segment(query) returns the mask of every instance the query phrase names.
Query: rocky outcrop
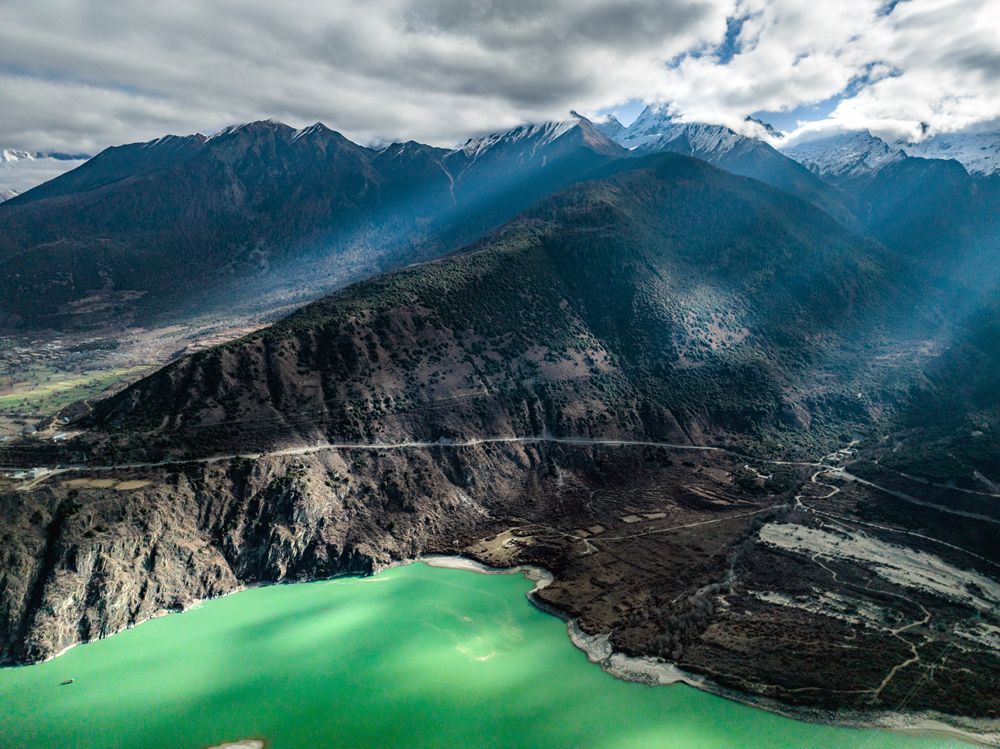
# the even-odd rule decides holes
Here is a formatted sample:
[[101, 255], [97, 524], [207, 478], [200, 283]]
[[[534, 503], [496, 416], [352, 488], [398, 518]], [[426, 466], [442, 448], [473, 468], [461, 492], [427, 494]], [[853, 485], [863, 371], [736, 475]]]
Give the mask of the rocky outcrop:
[[[169, 610], [181, 610], [201, 599], [222, 595], [249, 585], [369, 573], [395, 560], [412, 557], [429, 549], [459, 548], [471, 528], [490, 524], [489, 511], [470, 500], [450, 478], [456, 467], [438, 464], [424, 452], [378, 456], [331, 453], [295, 459], [240, 460], [173, 473], [152, 471], [149, 485], [135, 490], [100, 487], [117, 482], [103, 478], [89, 485], [86, 478], [44, 485], [33, 491], [5, 491], [0, 514], [4, 568], [0, 580], [0, 648], [6, 662], [45, 659], [78, 642], [102, 637]], [[496, 481], [504, 474], [486, 465], [478, 472], [463, 466], [461, 483]]]

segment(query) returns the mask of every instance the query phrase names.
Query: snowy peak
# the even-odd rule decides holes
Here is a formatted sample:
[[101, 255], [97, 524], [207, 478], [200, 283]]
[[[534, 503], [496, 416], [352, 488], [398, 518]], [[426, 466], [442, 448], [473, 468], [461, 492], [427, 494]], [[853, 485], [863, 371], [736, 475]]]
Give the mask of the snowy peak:
[[990, 132], [962, 132], [938, 134], [918, 143], [899, 141], [895, 144], [910, 156], [939, 159], [952, 159], [961, 163], [971, 174], [990, 175], [1000, 173], [1000, 130]]
[[592, 123], [597, 130], [610, 139], [615, 140], [620, 133], [627, 128], [613, 115], [606, 115], [592, 121]]
[[808, 141], [780, 149], [784, 154], [797, 161], [818, 175], [829, 178], [846, 178], [866, 176], [876, 173], [888, 165], [899, 162], [906, 158], [906, 154], [865, 130], [848, 132]]
[[667, 133], [673, 132], [677, 125], [666, 107], [658, 106], [647, 106], [630, 126], [622, 130], [614, 140], [628, 149], [635, 149], [653, 141], [661, 138]]
[[631, 150], [642, 152], [666, 150], [676, 150], [664, 148], [669, 144], [682, 140], [686, 142], [687, 150], [699, 157], [710, 161], [726, 154], [742, 142], [751, 140], [724, 126], [699, 123], [680, 122], [664, 107], [647, 106], [635, 121], [614, 138], [617, 143]]
[[89, 156], [81, 154], [73, 154], [36, 152], [14, 149], [0, 149], [0, 202], [8, 200], [66, 172], [84, 163]]
[[588, 119], [573, 112], [573, 118], [568, 120], [525, 124], [506, 131], [493, 133], [469, 140], [451, 154], [460, 154], [471, 163], [493, 154], [519, 152], [523, 159], [546, 153], [550, 148], [572, 143], [581, 143], [591, 150], [611, 156], [623, 155], [624, 151]]
[[295, 131], [291, 126], [271, 119], [262, 120], [232, 125], [225, 128], [211, 136], [208, 140], [219, 140], [226, 137], [240, 134], [257, 135], [268, 133], [294, 133]]
[[10, 164], [20, 161], [34, 161], [37, 155], [21, 150], [5, 149], [0, 152], [0, 166], [4, 166]]
[[769, 136], [775, 140], [782, 140], [786, 134], [779, 130], [769, 123], [750, 115], [744, 116], [744, 122], [751, 123], [759, 127]]
[[459, 150], [465, 153], [470, 159], [474, 159], [497, 147], [520, 144], [524, 145], [529, 144], [535, 149], [550, 144], [580, 125], [580, 120], [575, 118], [570, 120], [520, 125], [508, 131], [493, 133], [477, 138], [469, 139]]

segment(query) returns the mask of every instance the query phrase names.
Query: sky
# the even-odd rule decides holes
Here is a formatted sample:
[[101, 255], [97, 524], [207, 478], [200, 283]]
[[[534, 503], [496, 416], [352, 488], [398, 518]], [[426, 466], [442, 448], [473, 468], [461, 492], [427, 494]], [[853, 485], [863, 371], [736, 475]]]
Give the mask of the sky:
[[565, 118], [571, 108], [589, 115], [618, 111], [627, 122], [648, 102], [661, 103], [681, 118], [744, 127], [743, 116], [752, 112], [799, 136], [826, 130], [868, 128], [880, 136], [914, 138], [970, 127], [996, 126], [1000, 118], [1000, 0], [549, 0], [545, 2], [473, 0], [173, 0], [166, 2], [107, 0], [0, 0], [0, 148], [94, 153], [110, 145], [151, 139], [167, 133], [214, 132], [229, 124], [271, 117], [299, 127], [319, 121], [364, 144], [409, 139], [449, 146], [475, 135], [529, 121]]

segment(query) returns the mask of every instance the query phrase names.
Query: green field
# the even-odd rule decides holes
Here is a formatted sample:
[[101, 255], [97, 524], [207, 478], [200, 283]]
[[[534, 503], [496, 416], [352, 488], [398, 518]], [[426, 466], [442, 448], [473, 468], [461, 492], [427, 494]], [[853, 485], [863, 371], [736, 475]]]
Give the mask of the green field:
[[31, 370], [12, 381], [0, 382], [0, 412], [17, 412], [39, 416], [52, 415], [71, 403], [81, 399], [95, 396], [116, 383], [137, 377], [148, 371], [150, 367], [132, 367], [71, 373], [42, 368]]

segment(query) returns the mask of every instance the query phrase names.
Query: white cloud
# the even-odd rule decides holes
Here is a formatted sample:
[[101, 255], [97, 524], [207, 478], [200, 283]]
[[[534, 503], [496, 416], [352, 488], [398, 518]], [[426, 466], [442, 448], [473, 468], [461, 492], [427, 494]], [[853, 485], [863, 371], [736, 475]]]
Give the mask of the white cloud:
[[725, 65], [712, 56], [689, 56], [666, 77], [662, 94], [690, 119], [717, 120], [736, 125], [747, 110], [781, 111], [839, 96], [843, 97], [824, 122], [802, 123], [802, 130], [868, 128], [881, 135], [919, 137], [925, 122], [931, 132], [958, 130], [1000, 116], [1000, 10], [994, 0], [911, 0], [897, 4], [890, 13], [884, 15], [885, 0], [820, 3], [811, 0], [740, 0], [737, 13], [748, 16], [739, 36], [741, 50]]
[[721, 37], [732, 3], [682, 0], [599, 2], [592, 0], [485, 2], [481, 0], [340, 0], [331, 4], [299, 0], [176, 0], [170, 4], [84, 0], [37, 0], [7, 5], [0, 34], [0, 140], [7, 147], [95, 150], [112, 143], [154, 137], [168, 131], [214, 130], [233, 122], [272, 117], [303, 125], [319, 119], [357, 139], [409, 138], [448, 144], [478, 132], [530, 119], [562, 117], [573, 107], [592, 109], [648, 92], [648, 82], [662, 75], [662, 61]]
[[[303, 0], [174, 0], [170, 3], [106, 0], [36, 0], [6, 4], [0, 34], [0, 146], [30, 150], [96, 151], [107, 145], [156, 137], [167, 132], [212, 131], [234, 122], [273, 117], [299, 126], [320, 120], [360, 141], [409, 138], [446, 145], [473, 134], [530, 120], [563, 117], [571, 107], [590, 113], [633, 99], [668, 101], [687, 117], [739, 126], [748, 111], [790, 109], [848, 92], [823, 127], [869, 127], [875, 132], [912, 135], [923, 121], [934, 130], [948, 130], [1000, 117], [1000, 17], [995, 0], [907, 0], [880, 16], [886, 0], [835, 2], [799, 0], [556, 0], [541, 4], [521, 0], [340, 0], [328, 4]], [[716, 55], [730, 17], [745, 17], [735, 54], [723, 64]]]

